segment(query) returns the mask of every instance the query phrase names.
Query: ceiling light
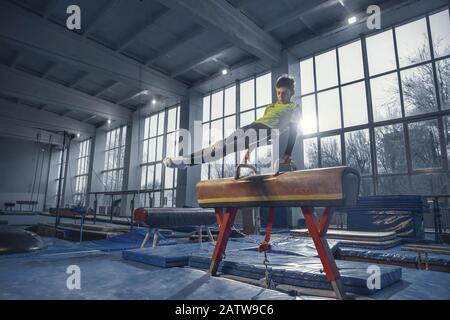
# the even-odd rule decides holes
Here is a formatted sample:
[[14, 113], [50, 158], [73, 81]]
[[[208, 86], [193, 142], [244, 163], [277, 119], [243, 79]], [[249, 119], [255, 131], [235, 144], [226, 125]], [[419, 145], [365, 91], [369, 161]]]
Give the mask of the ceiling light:
[[358, 19], [354, 16], [353, 16], [349, 18], [348, 19], [348, 23], [351, 24], [355, 23], [357, 20]]
[[80, 133], [78, 133], [76, 134], [77, 138], [80, 138]]
[[152, 99], [152, 104], [155, 105], [157, 101], [155, 100], [157, 99]]
[[228, 70], [227, 69], [223, 69], [222, 72], [223, 75], [227, 75], [228, 74]]
[[109, 126], [111, 123], [111, 119], [108, 119], [107, 122]]

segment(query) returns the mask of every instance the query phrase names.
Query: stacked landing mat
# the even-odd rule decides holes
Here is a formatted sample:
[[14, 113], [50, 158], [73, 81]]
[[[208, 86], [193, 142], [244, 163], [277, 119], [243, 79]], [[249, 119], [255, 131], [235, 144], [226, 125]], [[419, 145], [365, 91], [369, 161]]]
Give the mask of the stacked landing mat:
[[[314, 258], [275, 254], [268, 254], [269, 270], [271, 278], [275, 284], [281, 284], [319, 289], [332, 290], [331, 285], [327, 280], [325, 275], [322, 271], [322, 265], [319, 258]], [[380, 266], [381, 278], [379, 290], [375, 288], [370, 290], [367, 283], [375, 283], [370, 280], [369, 264], [346, 261], [336, 261], [339, 268], [345, 289], [349, 292], [360, 294], [372, 294], [395, 283], [401, 279], [401, 268], [397, 267], [384, 266]], [[244, 255], [242, 251], [234, 251], [227, 254], [226, 258], [222, 261], [219, 269], [222, 273], [259, 280], [264, 279], [265, 275], [265, 267], [263, 263], [264, 257], [262, 253], [247, 251]], [[189, 266], [193, 268], [204, 269], [208, 269], [211, 261], [211, 255], [206, 253], [201, 253], [190, 256], [189, 261]]]
[[[339, 242], [339, 247], [353, 247], [357, 248], [380, 249], [387, 249], [399, 245], [402, 241], [395, 232], [362, 232], [358, 231], [336, 230], [328, 230], [326, 238], [336, 240]], [[291, 230], [291, 234], [295, 236], [302, 237], [309, 237], [309, 233], [307, 229], [295, 229]]]
[[[412, 267], [418, 266], [419, 261], [417, 253], [403, 250], [405, 248], [411, 247], [413, 245], [408, 245], [404, 246], [400, 246], [386, 250], [369, 250], [354, 248], [339, 248], [338, 253], [339, 257], [343, 259], [356, 260], [363, 260], [368, 262], [393, 264], [406, 265], [410, 264], [413, 265]], [[428, 263], [432, 269], [446, 272], [450, 272], [450, 255], [434, 253], [428, 253]], [[424, 259], [424, 255], [422, 255], [422, 259]], [[422, 260], [422, 265], [425, 263]]]
[[349, 230], [362, 231], [383, 232], [392, 231], [396, 232], [398, 236], [412, 238], [424, 238], [424, 232], [422, 221], [424, 213], [429, 212], [429, 206], [425, 198], [421, 196], [407, 195], [400, 195], [396, 196], [371, 196], [358, 198], [357, 207], [346, 209], [347, 213], [347, 227]]
[[[122, 252], [122, 257], [126, 260], [140, 262], [146, 264], [165, 268], [178, 267], [188, 265], [189, 257], [194, 254], [198, 254], [205, 253], [211, 256], [214, 249], [214, 245], [210, 243], [195, 243], [191, 244], [180, 244], [162, 247], [137, 249], [133, 250], [127, 250]], [[256, 247], [245, 243], [234, 242], [228, 244], [227, 252], [250, 249], [256, 250]]]

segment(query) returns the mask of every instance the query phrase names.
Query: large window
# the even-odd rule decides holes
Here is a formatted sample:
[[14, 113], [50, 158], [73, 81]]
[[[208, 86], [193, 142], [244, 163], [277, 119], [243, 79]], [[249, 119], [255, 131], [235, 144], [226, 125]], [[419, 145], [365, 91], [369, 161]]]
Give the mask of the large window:
[[[217, 90], [207, 95], [203, 98], [203, 132], [202, 147], [206, 147], [209, 145], [229, 136], [235, 130], [251, 123], [263, 115], [266, 106], [272, 102], [272, 77], [270, 72], [265, 74], [242, 81], [239, 85], [234, 85]], [[245, 151], [237, 154], [233, 153], [212, 163], [202, 165], [201, 180], [213, 179], [233, 176], [236, 167], [236, 163], [241, 161], [244, 156]], [[252, 162], [258, 163], [258, 161], [269, 156], [269, 147], [260, 147], [251, 154]]]
[[163, 167], [161, 161], [168, 156], [178, 156], [178, 134], [180, 114], [180, 107], [176, 106], [161, 111], [146, 118], [144, 123], [143, 144], [143, 149], [141, 163], [141, 189], [154, 190], [141, 194], [141, 206], [164, 207], [176, 207], [177, 169], [167, 168]]
[[102, 171], [103, 181], [104, 187], [106, 191], [117, 191], [122, 190], [123, 182], [124, 161], [126, 145], [126, 141], [127, 127], [123, 126], [116, 129], [107, 132], [106, 146], [105, 151], [105, 157], [104, 170]]
[[443, 10], [351, 42], [300, 61], [300, 89], [301, 93], [304, 167], [309, 168], [348, 165], [358, 170], [362, 177], [361, 194], [446, 193], [449, 170], [449, 160], [450, 70], [450, 26], [448, 10]]
[[79, 144], [79, 152], [77, 162], [77, 172], [75, 178], [75, 186], [74, 203], [77, 205], [84, 206], [86, 201], [87, 182], [88, 178], [89, 170], [89, 163], [90, 153], [91, 141], [90, 139], [83, 141]]

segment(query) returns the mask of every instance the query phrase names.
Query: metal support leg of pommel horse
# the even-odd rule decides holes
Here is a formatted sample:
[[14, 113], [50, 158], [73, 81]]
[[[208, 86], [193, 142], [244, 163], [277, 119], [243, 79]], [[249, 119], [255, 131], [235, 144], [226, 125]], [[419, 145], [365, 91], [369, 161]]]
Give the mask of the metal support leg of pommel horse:
[[318, 218], [313, 207], [301, 207], [302, 211], [311, 237], [314, 243], [325, 272], [327, 279], [330, 281], [337, 298], [343, 300], [347, 298], [343, 286], [339, 271], [327, 241], [325, 237], [334, 212], [334, 208], [328, 207], [325, 210], [320, 220]]
[[[326, 208], [320, 220], [318, 218], [313, 207], [302, 207], [302, 209], [309, 232], [313, 240], [327, 278], [331, 283], [333, 289], [338, 299], [346, 299], [346, 295], [343, 286], [339, 271], [325, 237], [335, 208]], [[220, 228], [210, 267], [210, 272], [212, 276], [216, 275], [221, 261], [225, 252], [228, 240], [231, 233], [231, 229], [237, 212], [237, 208], [228, 208], [223, 215], [221, 209], [216, 207], [216, 217]], [[269, 211], [268, 221], [264, 243], [260, 246], [259, 251], [264, 251], [270, 248], [269, 244], [273, 219], [275, 212], [275, 208], [270, 208]]]

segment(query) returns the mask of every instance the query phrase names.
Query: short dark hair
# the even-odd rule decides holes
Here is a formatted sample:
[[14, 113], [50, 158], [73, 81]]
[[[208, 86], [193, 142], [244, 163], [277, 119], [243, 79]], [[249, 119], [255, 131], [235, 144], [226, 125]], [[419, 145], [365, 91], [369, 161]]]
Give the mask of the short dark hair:
[[295, 82], [294, 78], [288, 75], [289, 74], [284, 74], [277, 79], [276, 86], [277, 88], [284, 87], [288, 88], [289, 90], [294, 91]]

